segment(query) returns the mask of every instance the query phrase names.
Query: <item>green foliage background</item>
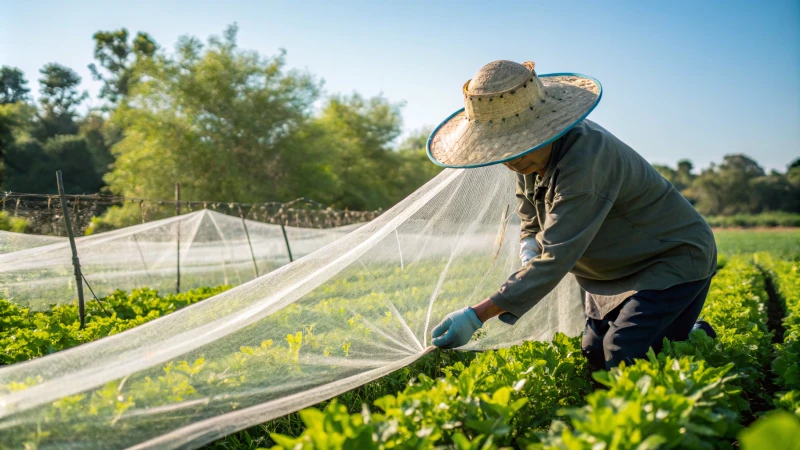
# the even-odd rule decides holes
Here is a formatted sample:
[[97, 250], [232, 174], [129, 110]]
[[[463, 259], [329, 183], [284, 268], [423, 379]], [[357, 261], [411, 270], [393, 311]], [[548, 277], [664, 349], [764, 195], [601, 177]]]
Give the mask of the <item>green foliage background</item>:
[[[687, 160], [680, 160], [676, 169], [661, 165], [655, 165], [656, 169], [666, 178], [703, 214], [709, 216], [720, 216], [743, 215], [779, 211], [800, 213], [800, 157], [796, 159], [788, 165], [786, 174], [772, 170], [769, 174], [751, 158], [742, 154], [728, 154], [720, 165], [713, 165], [698, 174], [693, 173], [693, 164]], [[785, 225], [796, 226], [797, 217], [775, 216], [765, 216], [764, 220], [774, 222], [789, 221]], [[740, 217], [740, 221], [747, 221]]]
[[269, 57], [237, 47], [237, 26], [233, 26], [203, 42], [193, 36], [181, 36], [172, 52], [161, 48], [148, 34], [140, 32], [131, 38], [127, 30], [99, 31], [94, 35], [96, 64], [89, 65], [95, 79], [103, 81], [100, 97], [107, 103], [81, 117], [76, 111], [88, 95], [78, 89], [81, 79], [72, 69], [53, 63], [41, 69], [39, 104], [31, 103], [24, 74], [16, 68], [3, 67], [0, 76], [0, 132], [5, 172], [2, 188], [15, 192], [55, 193], [53, 171], [63, 169], [68, 193], [93, 193], [99, 191], [137, 198], [172, 198], [176, 181], [181, 183], [182, 199], [239, 202], [285, 201], [304, 196], [340, 208], [371, 210], [392, 206], [441, 170], [429, 162], [423, 149], [429, 130], [420, 130], [398, 142], [402, 131], [401, 104], [392, 103], [381, 96], [366, 98], [358, 94], [324, 94], [322, 80], [312, 74], [285, 68], [285, 50]]

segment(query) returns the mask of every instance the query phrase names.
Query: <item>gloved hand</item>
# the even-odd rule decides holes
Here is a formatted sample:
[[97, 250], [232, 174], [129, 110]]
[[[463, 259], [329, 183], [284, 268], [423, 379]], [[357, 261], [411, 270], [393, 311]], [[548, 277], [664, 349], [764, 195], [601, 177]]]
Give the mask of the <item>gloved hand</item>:
[[471, 338], [475, 331], [482, 327], [481, 322], [472, 308], [467, 307], [461, 310], [453, 312], [446, 316], [432, 331], [432, 344], [441, 348], [453, 348], [465, 345]]
[[540, 248], [534, 236], [531, 236], [521, 240], [520, 253], [520, 258], [523, 265], [532, 259], [540, 254]]

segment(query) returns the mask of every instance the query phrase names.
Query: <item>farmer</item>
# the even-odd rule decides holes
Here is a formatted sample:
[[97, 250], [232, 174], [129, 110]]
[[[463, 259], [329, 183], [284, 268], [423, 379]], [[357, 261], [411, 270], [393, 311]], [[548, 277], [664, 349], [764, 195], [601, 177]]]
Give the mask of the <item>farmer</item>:
[[596, 79], [578, 74], [536, 75], [533, 62], [495, 61], [483, 67], [463, 88], [464, 110], [452, 115], [435, 130], [428, 141], [428, 155], [438, 166], [471, 168], [500, 163], [517, 173], [517, 212], [521, 220], [521, 267], [495, 293], [476, 305], [449, 314], [432, 330], [433, 344], [446, 349], [463, 346], [486, 321], [496, 316], [512, 325], [550, 292], [570, 272], [587, 294], [585, 301], [586, 324], [581, 349], [593, 367], [607, 369], [644, 356], [651, 346], [658, 352], [664, 339], [685, 340], [693, 328], [702, 328], [714, 338], [714, 332], [706, 322], [697, 322], [715, 272], [717, 254], [713, 232], [689, 202], [640, 155], [602, 127], [585, 119], [601, 99], [601, 85]]

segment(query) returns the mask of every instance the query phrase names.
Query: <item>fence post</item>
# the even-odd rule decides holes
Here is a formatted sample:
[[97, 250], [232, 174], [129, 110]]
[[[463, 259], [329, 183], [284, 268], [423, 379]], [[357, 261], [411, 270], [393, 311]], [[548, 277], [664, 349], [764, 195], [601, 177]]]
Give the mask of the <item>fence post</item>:
[[[180, 293], [180, 224], [180, 218], [177, 223], [177, 233], [176, 246], [177, 250], [176, 257], [176, 293]], [[180, 203], [180, 183], [176, 181], [175, 186], [176, 212], [176, 216], [180, 216], [181, 212]]]
[[62, 171], [58, 170], [56, 173], [57, 177], [57, 183], [62, 211], [64, 218], [72, 253], [72, 259], [78, 294], [79, 306], [80, 328], [83, 329], [85, 325], [85, 314], [82, 277], [78, 255], [70, 217], [66, 202], [63, 184]]

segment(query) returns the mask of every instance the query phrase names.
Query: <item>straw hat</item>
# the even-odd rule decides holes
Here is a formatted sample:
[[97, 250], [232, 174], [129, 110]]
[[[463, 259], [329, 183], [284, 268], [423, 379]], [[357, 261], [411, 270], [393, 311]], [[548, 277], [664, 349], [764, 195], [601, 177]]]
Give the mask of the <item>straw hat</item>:
[[465, 107], [451, 115], [434, 130], [427, 142], [427, 154], [433, 162], [443, 167], [469, 168], [478, 167], [510, 161], [544, 146], [560, 137], [592, 111], [601, 98], [602, 88], [598, 81], [588, 76], [570, 73], [559, 73], [537, 76], [532, 60], [521, 64], [512, 61], [500, 60], [488, 64], [479, 70], [475, 77], [464, 84], [463, 93]]

